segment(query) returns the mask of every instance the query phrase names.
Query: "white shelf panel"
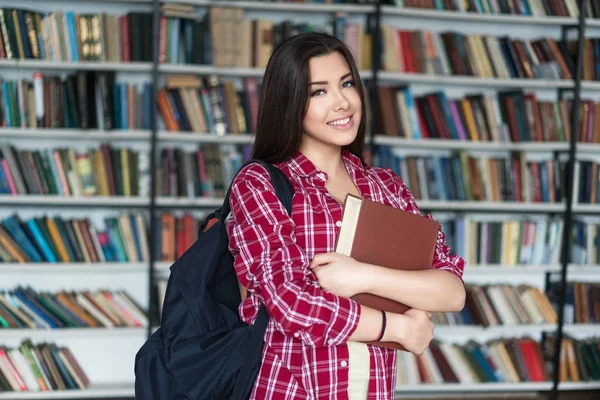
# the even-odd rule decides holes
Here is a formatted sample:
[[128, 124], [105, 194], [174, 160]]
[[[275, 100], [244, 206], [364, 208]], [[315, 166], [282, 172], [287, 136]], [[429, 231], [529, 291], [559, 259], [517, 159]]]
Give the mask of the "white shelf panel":
[[417, 204], [421, 210], [452, 211], [467, 211], [471, 212], [480, 211], [496, 211], [519, 212], [561, 212], [565, 210], [565, 205], [562, 203], [555, 204], [549, 203], [499, 202], [479, 201], [441, 201], [417, 200]]
[[[261, 77], [264, 73], [264, 69], [260, 68], [247, 68], [225, 67], [216, 67], [208, 65], [182, 64], [168, 64], [164, 63], [159, 65], [159, 71], [163, 73], [182, 74], [191, 74], [206, 75], [215, 74], [224, 76], [241, 77]], [[272, 2], [267, 4], [273, 4]]]
[[566, 332], [582, 335], [600, 335], [600, 324], [567, 324], [563, 326], [563, 331]]
[[0, 263], [0, 274], [13, 273], [54, 274], [58, 273], [77, 274], [110, 274], [133, 273], [140, 273], [144, 274], [148, 272], [148, 263], [119, 263], [115, 262], [103, 263], [47, 263]]
[[66, 328], [62, 329], [0, 329], [0, 341], [12, 338], [29, 338], [34, 341], [38, 340], [54, 340], [70, 338], [98, 339], [104, 340], [115, 339], [124, 339], [134, 337], [141, 337], [145, 336], [147, 332], [146, 328]]
[[559, 389], [562, 390], [600, 390], [600, 381], [594, 381], [592, 382], [563, 382], [559, 383]]
[[31, 59], [17, 60], [8, 60], [2, 59], [0, 62], [0, 68], [11, 68], [41, 70], [101, 70], [127, 72], [151, 72], [152, 68], [152, 63], [148, 62], [85, 62], [51, 61]]
[[0, 128], [0, 138], [22, 138], [45, 139], [92, 140], [112, 140], [135, 141], [150, 141], [151, 132], [147, 130], [102, 130], [92, 129], [88, 130], [74, 129], [18, 128]]
[[565, 151], [569, 149], [569, 144], [565, 142], [536, 142], [506, 143], [479, 141], [479, 142], [456, 140], [440, 139], [409, 139], [385, 135], [375, 135], [375, 143], [383, 145], [396, 146], [404, 148], [421, 148], [447, 150], [449, 149], [464, 150], [493, 151], [517, 151], [536, 152]]
[[156, 205], [163, 208], [174, 207], [187, 207], [210, 208], [217, 208], [222, 205], [224, 200], [221, 198], [181, 198], [159, 197], [156, 200]]
[[84, 390], [48, 391], [50, 392], [6, 392], [0, 393], [0, 400], [19, 399], [84, 399], [88, 398], [92, 399], [99, 398], [133, 398], [135, 395], [134, 384], [121, 383], [112, 385], [90, 385], [90, 387]]
[[216, 7], [229, 7], [242, 8], [246, 10], [284, 11], [289, 12], [311, 12], [318, 13], [329, 12], [333, 13], [337, 12], [360, 13], [372, 12], [375, 8], [371, 5], [341, 4], [303, 4], [263, 2], [249, 1], [230, 1], [208, 0], [163, 0], [163, 3], [172, 3], [193, 5], [203, 7], [211, 6]]
[[552, 382], [525, 382], [523, 383], [490, 383], [468, 384], [455, 383], [435, 384], [400, 385], [396, 386], [396, 394], [410, 393], [421, 392], [419, 393], [436, 392], [461, 393], [472, 392], [512, 392], [543, 391], [552, 389]]
[[385, 16], [398, 16], [425, 19], [435, 19], [453, 22], [468, 22], [485, 23], [508, 24], [541, 25], [558, 26], [568, 24], [577, 24], [579, 19], [568, 17], [538, 17], [518, 15], [496, 14], [482, 14], [470, 12], [450, 11], [427, 10], [412, 8], [403, 8], [391, 6], [382, 6], [382, 14]]
[[542, 274], [548, 272], [556, 272], [560, 271], [561, 267], [560, 265], [530, 265], [524, 264], [508, 265], [496, 264], [498, 265], [490, 264], [467, 264], [465, 271], [465, 275], [474, 276], [481, 276], [501, 274], [519, 274], [517, 275]]
[[573, 88], [574, 86], [573, 82], [568, 80], [556, 80], [501, 78], [484, 78], [469, 76], [444, 76], [397, 72], [382, 71], [378, 72], [378, 79], [385, 81], [394, 81], [417, 84], [440, 85], [465, 86], [476, 87], [487, 87], [503, 89], [512, 88], [546, 89]]
[[89, 206], [134, 206], [145, 207], [149, 205], [149, 199], [140, 197], [93, 196], [87, 197], [69, 197], [57, 195], [0, 195], [0, 205], [11, 205], [28, 204], [49, 206], [56, 205], [69, 205], [76, 206], [80, 205]]
[[158, 134], [158, 139], [162, 142], [172, 142], [211, 143], [244, 144], [251, 144], [253, 140], [253, 135], [249, 134], [230, 134], [222, 136], [219, 136], [215, 134], [200, 133], [186, 132], [182, 132], [160, 131]]
[[478, 335], [485, 334], [488, 336], [500, 337], [513, 336], [519, 336], [539, 333], [543, 331], [554, 331], [557, 329], [557, 325], [553, 324], [548, 324], [532, 325], [505, 325], [486, 327], [481, 326], [459, 325], [436, 325], [435, 328], [434, 336], [438, 337], [451, 336], [456, 337], [456, 335], [474, 337]]
[[600, 212], [600, 204], [584, 204], [574, 203], [572, 207], [572, 211], [575, 213], [586, 214], [599, 214]]

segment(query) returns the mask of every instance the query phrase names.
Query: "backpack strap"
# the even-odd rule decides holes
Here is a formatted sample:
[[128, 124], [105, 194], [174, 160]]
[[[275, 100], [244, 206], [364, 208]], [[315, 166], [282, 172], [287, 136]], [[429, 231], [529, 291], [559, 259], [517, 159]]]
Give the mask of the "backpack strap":
[[[274, 165], [257, 159], [252, 159], [247, 162], [239, 169], [238, 173], [245, 167], [250, 164], [257, 163], [265, 167], [269, 174], [277, 196], [284, 206], [289, 214], [291, 215], [292, 200], [294, 193], [293, 186], [285, 174]], [[222, 207], [220, 209], [220, 219], [224, 221], [231, 211], [229, 202], [231, 189], [231, 185], [227, 191]]]
[[[264, 336], [269, 319], [268, 313], [264, 304], [261, 304], [259, 311], [256, 318], [246, 354], [233, 391], [232, 400], [244, 400], [248, 398], [253, 386], [258, 370], [256, 367], [260, 365], [262, 354]], [[245, 164], [240, 170], [250, 163], [258, 163], [264, 166], [268, 171], [277, 196], [286, 209], [289, 215], [291, 215], [292, 209], [292, 199], [294, 194], [294, 190], [290, 181], [284, 173], [272, 164], [259, 160], [252, 159]], [[229, 198], [231, 187], [230, 187], [225, 197], [225, 201], [221, 210], [221, 215], [223, 219], [230, 213]]]

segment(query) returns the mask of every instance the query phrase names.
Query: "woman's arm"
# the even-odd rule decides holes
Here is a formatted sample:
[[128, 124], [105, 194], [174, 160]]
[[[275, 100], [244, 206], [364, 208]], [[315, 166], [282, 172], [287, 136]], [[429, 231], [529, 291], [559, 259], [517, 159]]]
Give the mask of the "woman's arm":
[[[450, 254], [450, 250], [445, 241], [445, 234], [439, 228], [432, 266], [431, 270], [415, 271], [394, 270], [358, 262], [351, 258], [334, 253], [319, 254], [315, 256], [311, 263], [311, 267], [318, 278], [320, 285], [325, 289], [341, 296], [349, 297], [358, 293], [371, 293], [400, 302], [412, 308], [433, 312], [459, 311], [464, 307], [465, 293], [462, 277], [465, 263], [461, 257]], [[406, 211], [421, 215], [412, 194], [400, 178], [391, 172], [386, 184], [398, 197], [399, 206]]]
[[465, 291], [463, 282], [459, 277], [445, 270], [437, 269], [411, 271], [397, 270], [371, 265], [366, 265], [367, 270], [362, 291], [397, 301], [410, 307], [433, 312], [450, 312], [463, 310], [465, 301]]

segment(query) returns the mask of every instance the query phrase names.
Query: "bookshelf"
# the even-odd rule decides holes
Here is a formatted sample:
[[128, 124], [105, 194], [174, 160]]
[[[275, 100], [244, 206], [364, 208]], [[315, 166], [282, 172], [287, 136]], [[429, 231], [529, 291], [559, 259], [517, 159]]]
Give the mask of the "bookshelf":
[[[424, 21], [429, 25], [439, 24], [440, 30], [455, 29], [470, 33], [486, 32], [488, 27], [496, 37], [508, 30], [516, 36], [528, 39], [537, 35], [559, 37], [566, 26], [578, 26], [580, 20], [570, 17], [536, 17], [517, 15], [497, 15], [404, 8], [389, 5], [359, 4], [302, 4], [244, 1], [184, 0], [179, 1], [125, 0], [104, 1], [108, 13], [123, 14], [131, 10], [150, 12], [165, 3], [193, 5], [196, 13], [209, 7], [241, 8], [255, 17], [279, 21], [286, 15], [293, 14], [295, 22], [312, 17], [325, 21], [337, 13], [346, 13], [350, 21], [363, 20], [366, 13], [387, 24], [407, 24], [408, 29], [421, 29]], [[87, 390], [56, 393], [0, 393], [0, 398], [85, 398], [133, 397], [132, 359], [148, 333], [149, 328], [33, 330], [0, 330], [0, 343], [18, 344], [18, 338], [48, 339], [71, 346], [93, 383]], [[169, 131], [158, 122], [158, 110], [153, 115], [152, 126], [144, 129], [0, 128], [0, 141], [26, 144], [30, 149], [42, 143], [60, 147], [66, 143], [84, 146], [108, 142], [156, 154], [167, 145], [182, 148], [210, 144], [240, 146], [252, 143], [252, 133], [219, 136], [211, 133]], [[53, 287], [68, 278], [71, 287], [87, 288], [102, 282], [119, 288], [123, 285], [134, 288], [151, 318], [155, 301], [154, 280], [167, 278], [170, 261], [159, 261], [153, 252], [148, 262], [62, 263], [32, 263], [20, 265], [0, 265], [0, 275], [16, 282], [34, 282], [40, 287]], [[166, 77], [174, 75], [218, 76], [223, 79], [261, 78], [264, 70], [258, 67], [219, 67], [204, 65], [150, 62], [10, 60], [0, 59], [0, 79], [30, 78], [33, 72], [49, 73], [106, 72], [114, 73], [118, 82], [150, 82], [153, 93], [164, 86]], [[163, 212], [181, 213], [188, 210], [198, 216], [221, 205], [221, 198], [188, 198], [157, 195], [151, 189], [148, 196], [128, 197], [93, 196], [67, 197], [52, 195], [1, 195], [0, 204], [5, 216], [14, 208], [29, 213], [41, 208], [51, 209], [54, 214], [68, 213], [91, 214], [98, 219], [114, 210], [145, 211], [151, 239], [158, 228], [149, 218]], [[540, 93], [542, 99], [556, 98], [579, 87], [587, 96], [597, 99], [600, 83], [573, 79], [538, 79], [485, 77], [401, 72], [362, 68], [361, 77], [374, 83], [374, 87], [407, 85], [420, 95], [439, 88], [453, 98], [469, 92], [481, 92], [492, 95], [502, 90], [512, 89]], [[578, 204], [578, 179], [574, 179], [572, 206], [565, 200], [555, 203], [488, 201], [460, 201], [418, 200], [420, 208], [435, 215], [497, 215], [501, 218], [528, 215], [551, 215], [569, 219], [571, 215], [592, 215], [600, 213], [600, 204]], [[411, 152], [463, 151], [472, 154], [507, 152], [522, 152], [528, 154], [568, 155], [575, 144], [566, 141], [528, 142], [506, 142], [441, 139], [417, 139], [386, 135], [378, 130], [372, 140], [377, 147], [396, 147]], [[565, 271], [569, 280], [586, 280], [590, 277], [600, 277], [600, 266], [560, 263], [549, 265], [468, 265], [464, 281], [485, 284], [504, 282], [509, 274], [512, 281], [531, 283], [544, 290], [547, 277]], [[522, 392], [599, 389], [600, 385], [592, 382], [526, 382], [515, 384], [506, 383], [400, 385], [397, 394], [431, 393]], [[536, 338], [557, 331], [557, 324], [509, 326], [437, 326], [436, 337], [453, 342], [464, 342], [465, 338], [493, 338], [528, 335]], [[31, 1], [31, 8], [47, 11], [55, 9], [97, 13], [97, 4], [80, 5], [70, 0], [46, 2]], [[118, 357], [106, 361], [106, 365], [118, 363], [124, 368], [108, 374], [93, 364], [103, 347]], [[600, 329], [598, 324], [564, 325], [564, 332], [581, 338], [595, 335]], [[600, 154], [600, 144], [577, 143], [574, 156]], [[599, 20], [586, 18], [583, 25], [588, 29], [600, 29]], [[88, 341], [98, 348], [91, 352], [82, 345]], [[150, 173], [157, 171], [153, 160]], [[576, 164], [573, 177], [580, 173]]]

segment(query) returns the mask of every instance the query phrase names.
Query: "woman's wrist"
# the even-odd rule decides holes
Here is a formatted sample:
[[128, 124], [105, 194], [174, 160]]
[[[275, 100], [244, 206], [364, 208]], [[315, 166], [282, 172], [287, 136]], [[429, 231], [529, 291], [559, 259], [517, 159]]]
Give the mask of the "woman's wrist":
[[401, 314], [386, 312], [386, 328], [382, 339], [380, 340], [383, 342], [391, 342], [402, 343], [404, 336], [404, 332], [406, 325], [406, 317]]

